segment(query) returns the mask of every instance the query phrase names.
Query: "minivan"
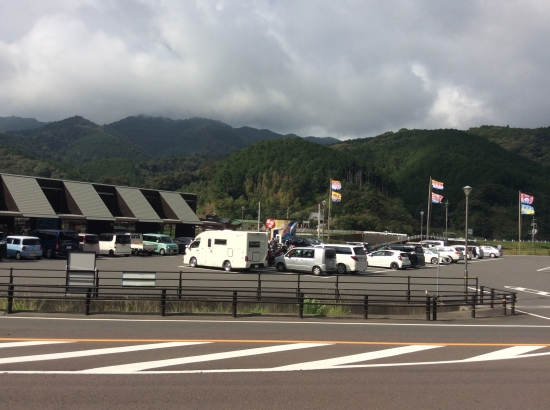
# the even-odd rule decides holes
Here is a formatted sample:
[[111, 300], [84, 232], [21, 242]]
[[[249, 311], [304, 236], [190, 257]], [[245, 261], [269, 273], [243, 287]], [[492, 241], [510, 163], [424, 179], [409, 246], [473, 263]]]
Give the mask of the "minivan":
[[40, 260], [43, 254], [42, 247], [40, 244], [39, 238], [35, 237], [23, 236], [8, 236], [6, 241], [7, 243], [7, 256], [12, 257], [18, 260], [24, 258], [35, 258], [36, 260]]
[[152, 244], [156, 245], [154, 252], [161, 255], [172, 254], [178, 254], [178, 244], [174, 243], [171, 237], [167, 235], [163, 234], [157, 234], [150, 233], [146, 234], [143, 234], [143, 245]]
[[389, 244], [384, 246], [381, 248], [397, 250], [404, 252], [407, 252], [409, 255], [409, 259], [411, 263], [411, 267], [416, 268], [420, 266], [425, 266], [425, 259], [423, 250], [422, 246], [418, 245], [406, 244]]
[[336, 253], [336, 266], [338, 274], [346, 274], [347, 272], [354, 273], [367, 270], [368, 264], [365, 250], [363, 245], [333, 244], [321, 244], [314, 247], [323, 247], [327, 248], [329, 247], [335, 249]]
[[69, 251], [75, 252], [79, 251], [79, 239], [78, 232], [67, 230], [45, 229], [38, 229], [33, 231], [32, 231], [30, 236], [38, 237], [46, 258], [54, 258], [60, 256], [67, 257]]
[[79, 250], [87, 252], [95, 252], [96, 256], [100, 253], [99, 240], [98, 235], [88, 233], [84, 234], [80, 233], [79, 236]]
[[280, 272], [288, 270], [295, 271], [311, 272], [315, 275], [320, 275], [324, 273], [333, 273], [336, 268], [336, 252], [334, 248], [310, 247], [297, 248], [290, 249], [286, 254], [275, 257], [275, 267]]
[[116, 233], [104, 233], [99, 235], [99, 240], [100, 254], [105, 255], [113, 256], [118, 255], [124, 255], [125, 257], [129, 257], [131, 253], [131, 242], [130, 235], [126, 234]]

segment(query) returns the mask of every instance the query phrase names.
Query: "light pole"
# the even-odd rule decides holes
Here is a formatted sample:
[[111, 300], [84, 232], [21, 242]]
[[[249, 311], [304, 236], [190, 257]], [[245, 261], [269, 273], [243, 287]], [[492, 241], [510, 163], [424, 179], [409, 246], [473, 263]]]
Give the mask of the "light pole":
[[323, 221], [322, 230], [322, 240], [324, 243], [324, 232], [325, 216], [325, 212], [326, 200], [323, 200], [322, 203], [323, 207], [322, 214], [322, 223]]
[[422, 241], [423, 235], [423, 221], [424, 211], [422, 211], [420, 212], [421, 216], [421, 230], [420, 241]]
[[241, 230], [243, 229], [244, 215], [245, 206], [243, 205], [241, 208]]
[[[464, 283], [464, 288], [465, 300], [467, 297], [468, 275], [468, 201], [469, 195], [472, 189], [473, 188], [469, 186], [465, 186], [463, 189], [465, 196], [466, 200], [465, 213], [465, 260]], [[476, 291], [477, 293], [477, 288]]]

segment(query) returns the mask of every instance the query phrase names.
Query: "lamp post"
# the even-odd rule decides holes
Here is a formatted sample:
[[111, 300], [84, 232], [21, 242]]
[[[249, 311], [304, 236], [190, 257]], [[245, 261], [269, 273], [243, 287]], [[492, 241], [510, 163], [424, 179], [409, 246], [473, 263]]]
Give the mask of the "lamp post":
[[465, 196], [466, 200], [465, 211], [465, 260], [464, 283], [464, 288], [465, 300], [467, 297], [468, 275], [468, 201], [469, 195], [472, 189], [473, 188], [469, 186], [465, 186], [463, 189]]
[[326, 200], [323, 200], [322, 203], [323, 207], [322, 214], [322, 224], [323, 222], [322, 229], [322, 240], [324, 243], [324, 234], [325, 216], [325, 212]]
[[245, 205], [241, 206], [241, 230], [243, 229], [244, 215], [245, 206], [243, 206]]
[[420, 212], [421, 216], [421, 230], [420, 241], [422, 241], [423, 235], [423, 221], [424, 211], [422, 211]]

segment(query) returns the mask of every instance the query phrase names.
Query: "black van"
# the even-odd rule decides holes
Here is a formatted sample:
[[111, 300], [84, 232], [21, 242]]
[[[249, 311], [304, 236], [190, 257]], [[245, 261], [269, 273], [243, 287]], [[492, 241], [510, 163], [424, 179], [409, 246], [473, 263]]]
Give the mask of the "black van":
[[408, 244], [390, 244], [388, 245], [384, 245], [386, 249], [391, 249], [406, 252], [408, 253], [410, 262], [411, 262], [411, 267], [415, 268], [421, 266], [425, 266], [425, 259], [423, 250], [422, 246], [418, 245]]
[[0, 232], [0, 260], [7, 257], [7, 246], [6, 237], [3, 232]]
[[53, 258], [58, 256], [67, 257], [68, 252], [75, 251], [79, 251], [79, 237], [78, 232], [66, 230], [44, 229], [40, 229], [31, 232], [31, 236], [38, 237], [43, 250], [43, 254], [48, 258]]

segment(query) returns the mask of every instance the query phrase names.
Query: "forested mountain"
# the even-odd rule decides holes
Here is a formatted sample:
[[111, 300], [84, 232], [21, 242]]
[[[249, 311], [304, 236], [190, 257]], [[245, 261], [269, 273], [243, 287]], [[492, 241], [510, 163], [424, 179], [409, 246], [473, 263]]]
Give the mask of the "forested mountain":
[[[408, 233], [420, 232], [420, 211], [427, 211], [429, 178], [444, 182], [444, 191], [438, 191], [448, 200], [449, 230], [463, 235], [465, 200], [461, 187], [468, 185], [473, 187], [470, 199], [470, 224], [475, 236], [517, 238], [518, 192], [522, 191], [535, 196], [534, 204], [541, 239], [550, 231], [550, 180], [548, 128], [531, 130], [484, 126], [466, 131], [448, 130], [401, 130], [395, 133], [389, 132], [373, 138], [343, 141], [310, 137], [316, 143], [291, 135], [288, 139], [274, 132], [247, 127], [233, 128], [218, 121], [196, 118], [178, 121], [163, 118], [131, 117], [106, 126], [99, 126], [81, 117], [74, 117], [37, 128], [0, 134], [0, 172], [192, 192], [198, 193], [199, 215], [214, 212], [223, 217], [240, 218], [242, 206], [246, 217], [255, 218], [259, 201], [262, 207], [262, 216], [304, 218], [316, 211], [319, 203], [328, 199], [330, 178], [342, 181], [342, 203], [331, 203], [331, 227], [358, 230], [384, 230]], [[445, 225], [445, 205], [432, 204], [431, 232], [441, 232]], [[319, 140], [330, 140], [331, 145], [321, 145]], [[524, 235], [530, 225], [526, 221]]]
[[12, 116], [10, 117], [0, 117], [0, 133], [11, 131], [16, 131], [42, 127], [47, 124], [37, 120], [33, 118], [24, 118]]

